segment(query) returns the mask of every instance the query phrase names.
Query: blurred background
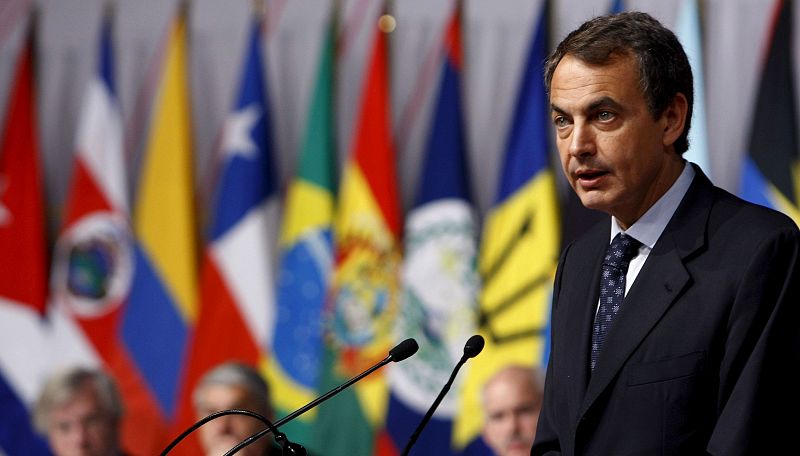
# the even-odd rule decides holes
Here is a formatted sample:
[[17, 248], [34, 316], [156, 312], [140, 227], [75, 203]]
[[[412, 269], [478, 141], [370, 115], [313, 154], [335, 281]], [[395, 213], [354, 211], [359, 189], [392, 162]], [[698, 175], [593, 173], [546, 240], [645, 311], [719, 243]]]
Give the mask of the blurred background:
[[[796, 36], [791, 30], [799, 19], [791, 0], [408, 0], [383, 2], [378, 0], [191, 0], [0, 0], [0, 199], [0, 454], [49, 454], [27, 422], [45, 378], [64, 366], [82, 364], [102, 367], [115, 377], [127, 407], [122, 443], [129, 454], [154, 454], [195, 421], [189, 397], [201, 374], [223, 360], [237, 359], [258, 367], [271, 385], [277, 419], [382, 359], [396, 342], [414, 336], [422, 348], [411, 360], [384, 368], [318, 409], [286, 424], [285, 433], [320, 454], [398, 454], [460, 357], [467, 337], [478, 332], [488, 339], [484, 353], [468, 363], [417, 446], [418, 454], [490, 454], [481, 441], [481, 384], [505, 364], [546, 365], [550, 284], [561, 247], [603, 217], [580, 208], [561, 177], [541, 81], [541, 59], [570, 31], [592, 16], [623, 10], [648, 11], [679, 36], [692, 60], [696, 92], [690, 156], [718, 186], [797, 216]], [[192, 455], [192, 441], [175, 451]]]

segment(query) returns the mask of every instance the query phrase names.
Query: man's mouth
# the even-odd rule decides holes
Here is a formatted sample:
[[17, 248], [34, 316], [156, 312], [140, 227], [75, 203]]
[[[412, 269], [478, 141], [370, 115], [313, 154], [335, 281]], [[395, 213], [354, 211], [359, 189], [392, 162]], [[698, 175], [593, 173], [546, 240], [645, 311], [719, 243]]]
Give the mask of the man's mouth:
[[577, 182], [584, 186], [593, 186], [600, 183], [601, 178], [608, 174], [608, 171], [598, 169], [583, 169], [575, 172], [575, 177]]

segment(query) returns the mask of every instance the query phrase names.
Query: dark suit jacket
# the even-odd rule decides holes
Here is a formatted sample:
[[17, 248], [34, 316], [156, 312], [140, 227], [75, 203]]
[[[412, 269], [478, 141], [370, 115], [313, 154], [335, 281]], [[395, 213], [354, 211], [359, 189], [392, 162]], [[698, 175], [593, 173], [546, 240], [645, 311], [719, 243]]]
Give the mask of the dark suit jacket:
[[783, 454], [790, 448], [797, 448], [796, 433], [800, 433], [800, 382], [796, 373], [800, 360], [800, 238], [795, 224], [782, 214], [745, 202], [716, 187], [695, 167], [697, 177], [654, 247], [626, 297], [606, 340], [595, 371], [589, 371], [589, 350], [592, 326], [599, 295], [600, 261], [609, 242], [610, 221], [601, 223], [566, 248], [559, 262], [554, 291], [551, 348], [542, 410], [532, 454], [607, 455]]

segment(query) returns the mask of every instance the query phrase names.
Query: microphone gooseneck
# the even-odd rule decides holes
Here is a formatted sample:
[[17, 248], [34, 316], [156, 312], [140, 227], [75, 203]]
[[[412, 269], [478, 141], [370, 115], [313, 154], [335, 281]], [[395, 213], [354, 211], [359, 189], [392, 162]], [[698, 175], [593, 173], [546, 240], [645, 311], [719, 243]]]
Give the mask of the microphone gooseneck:
[[481, 352], [485, 344], [485, 339], [481, 336], [476, 334], [470, 337], [465, 344], [464, 349], [464, 353], [452, 372], [448, 380], [419, 424], [409, 439], [402, 453], [402, 456], [407, 456], [412, 446], [416, 442], [424, 428], [431, 418], [434, 412], [441, 402], [452, 385], [459, 370], [467, 360], [476, 356]]
[[[406, 359], [414, 354], [418, 349], [418, 344], [412, 337], [403, 341], [391, 349], [385, 358], [363, 372], [357, 375], [341, 385], [331, 390], [283, 418], [274, 423], [274, 429], [304, 413], [330, 398], [376, 370], [391, 362], [398, 362]], [[229, 450], [224, 456], [230, 456], [272, 431], [269, 427], [252, 435]]]
[[277, 439], [280, 434], [287, 443], [288, 439], [282, 433], [278, 432], [275, 425], [264, 416], [248, 410], [236, 409], [232, 409], [230, 410], [224, 410], [213, 413], [201, 419], [188, 428], [171, 442], [162, 452], [159, 456], [165, 456], [184, 439], [190, 434], [205, 424], [220, 417], [230, 415], [243, 415], [252, 417], [257, 419], [267, 426], [267, 430], [273, 432]]

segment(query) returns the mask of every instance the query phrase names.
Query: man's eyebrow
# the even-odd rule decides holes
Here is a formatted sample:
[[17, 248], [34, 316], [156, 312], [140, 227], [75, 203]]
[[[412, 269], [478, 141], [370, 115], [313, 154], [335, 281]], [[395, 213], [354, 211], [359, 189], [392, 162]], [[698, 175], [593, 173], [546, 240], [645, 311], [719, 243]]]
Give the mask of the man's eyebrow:
[[608, 107], [617, 109], [621, 109], [621, 105], [616, 101], [608, 96], [604, 96], [594, 101], [587, 106], [587, 111], [591, 112], [601, 108]]
[[[617, 110], [621, 110], [622, 106], [616, 101], [613, 98], [606, 96], [597, 99], [592, 102], [585, 107], [585, 112], [592, 112], [602, 108], [613, 108]], [[564, 109], [553, 103], [552, 102], [550, 106], [552, 111], [558, 114], [565, 115], [569, 115]]]
[[551, 104], [551, 110], [559, 114], [566, 114], [566, 113], [563, 109], [552, 103]]

